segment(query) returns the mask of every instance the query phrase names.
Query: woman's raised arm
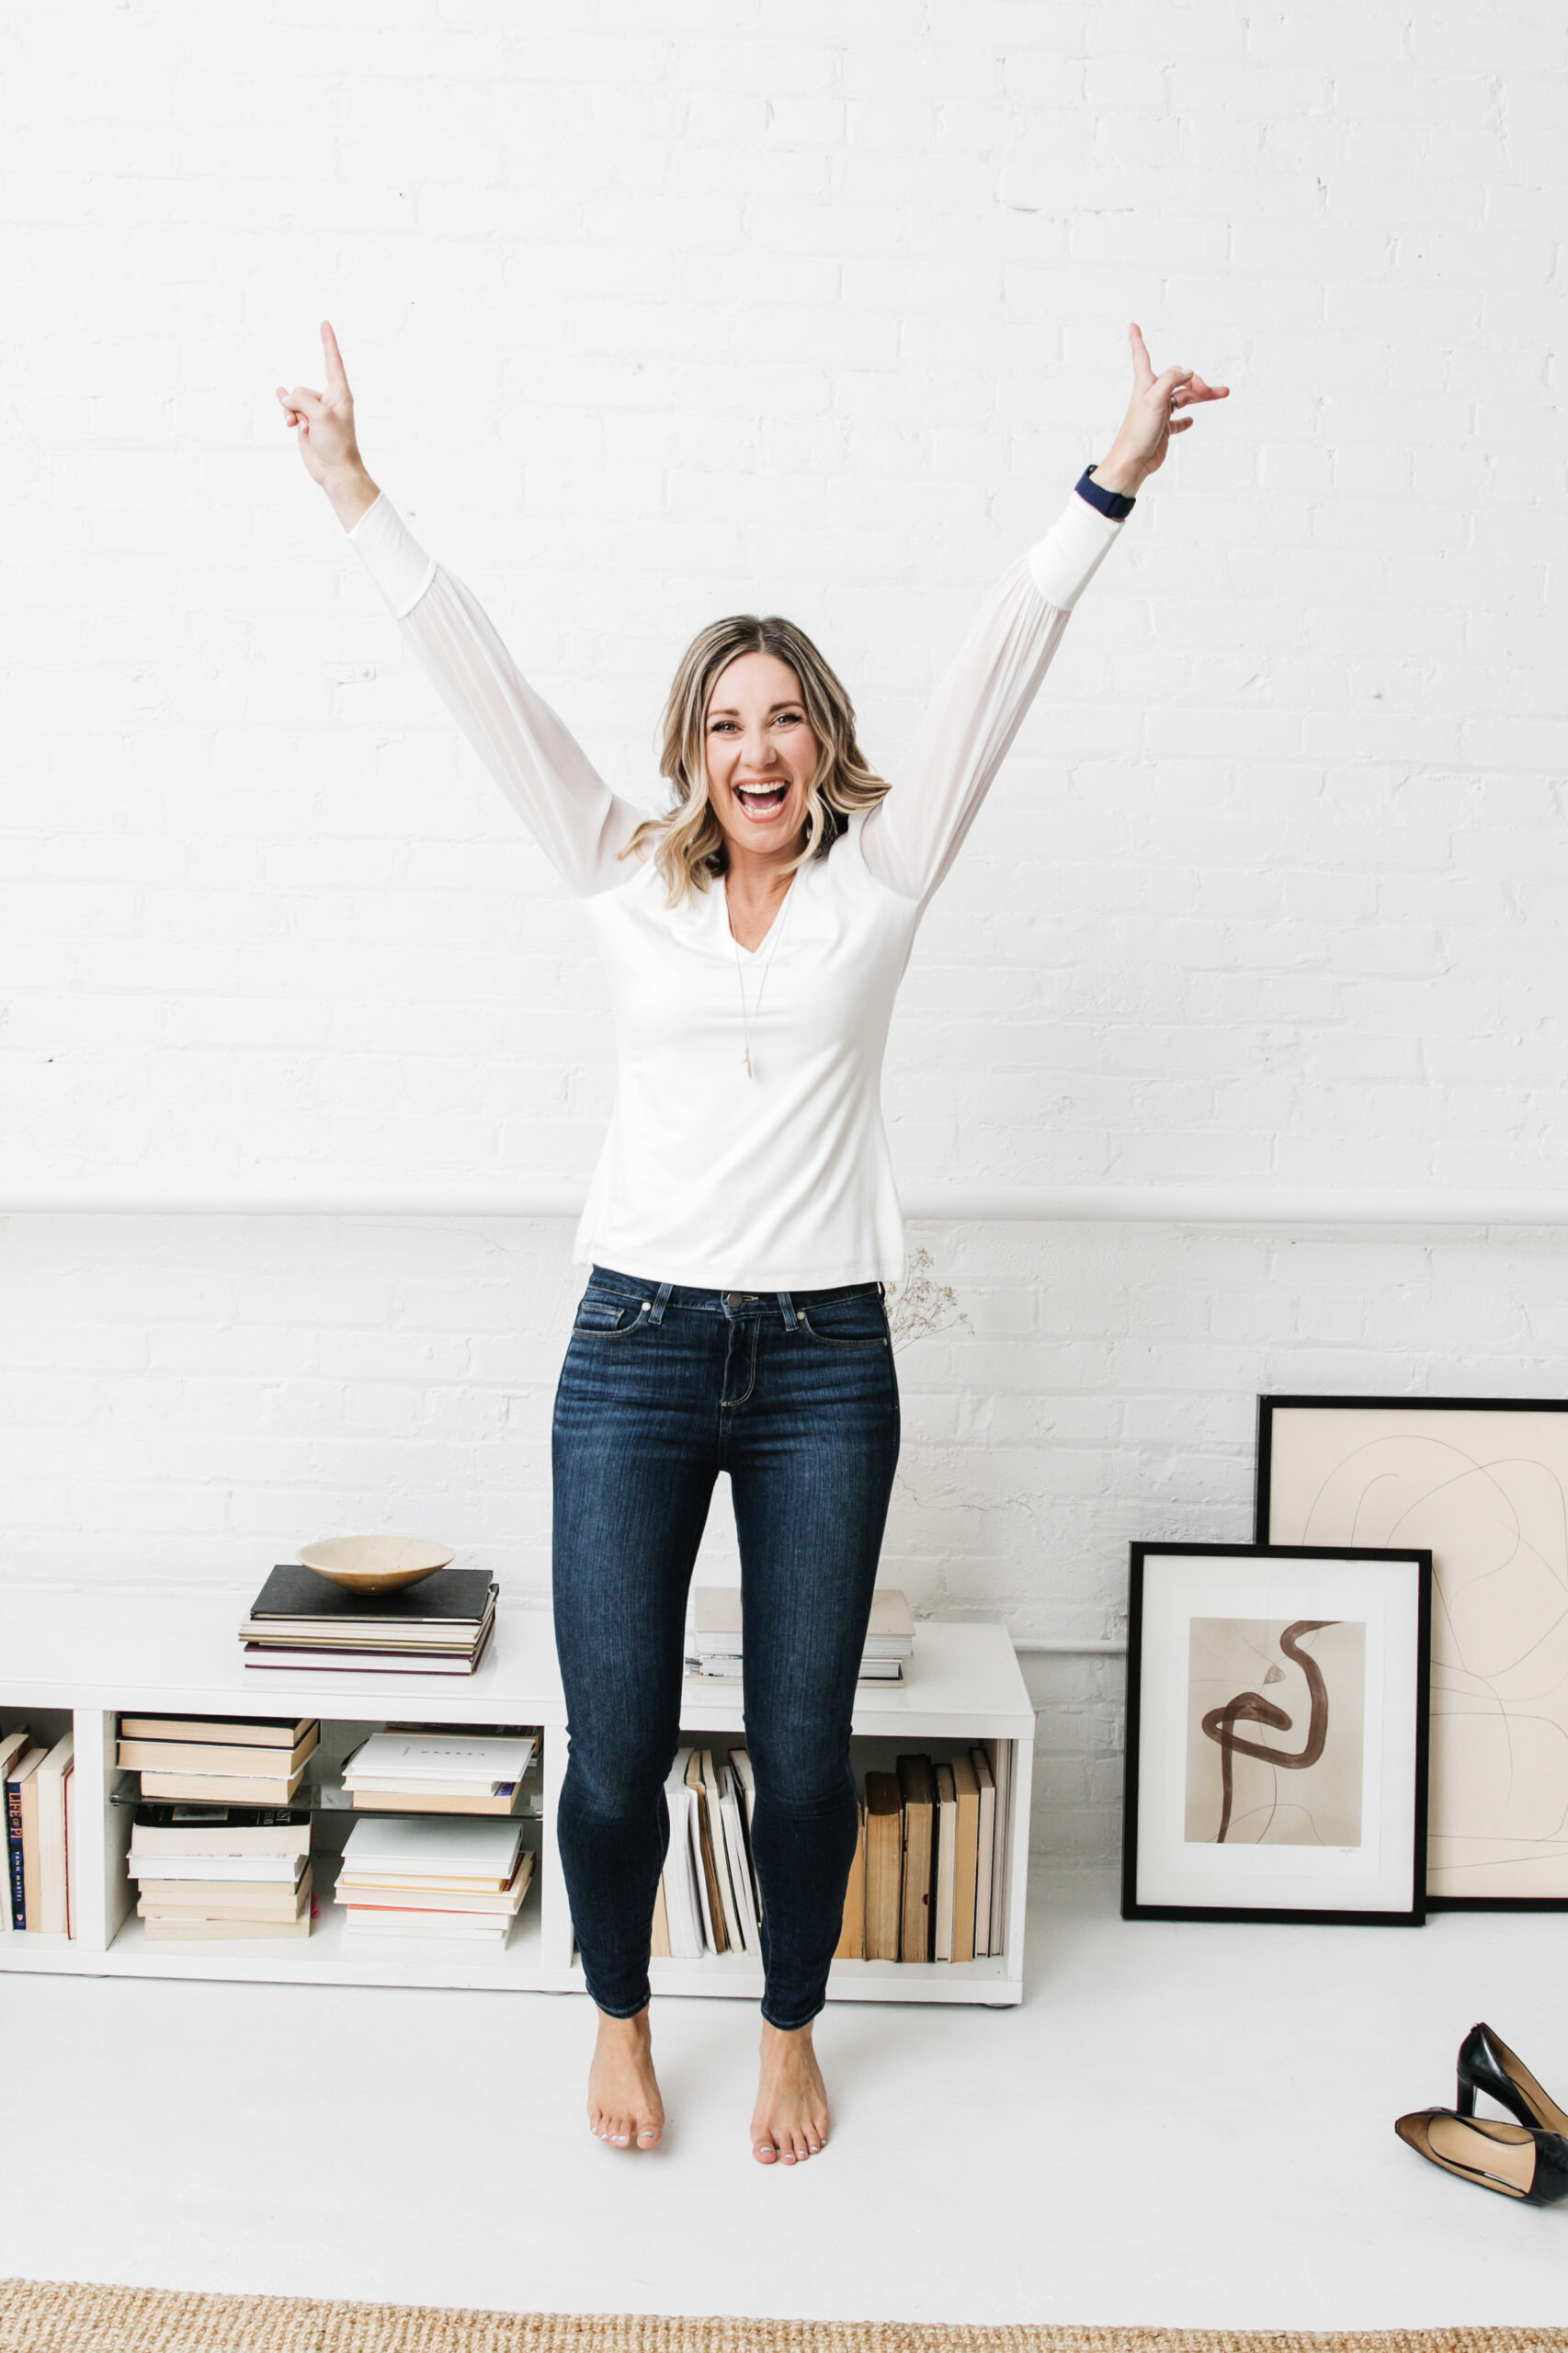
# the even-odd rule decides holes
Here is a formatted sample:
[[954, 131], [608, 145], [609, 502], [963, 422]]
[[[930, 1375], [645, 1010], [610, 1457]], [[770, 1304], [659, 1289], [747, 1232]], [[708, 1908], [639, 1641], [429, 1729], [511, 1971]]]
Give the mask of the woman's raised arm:
[[996, 582], [933, 695], [918, 735], [908, 774], [869, 813], [861, 831], [864, 855], [870, 870], [886, 886], [925, 906], [949, 870], [1051, 665], [1075, 604], [1119, 533], [1143, 480], [1164, 461], [1170, 436], [1190, 427], [1190, 416], [1172, 417], [1176, 407], [1227, 396], [1228, 387], [1210, 387], [1190, 369], [1172, 368], [1156, 378], [1136, 324], [1131, 326], [1134, 383], [1127, 415], [1106, 459], [1086, 470], [1049, 533]]
[[617, 855], [645, 813], [610, 790], [565, 725], [524, 678], [480, 604], [466, 587], [428, 556], [362, 464], [355, 438], [352, 398], [333, 329], [322, 323], [327, 390], [277, 389], [287, 423], [298, 426], [301, 457], [312, 480], [324, 489], [408, 643], [467, 738], [571, 890], [590, 896], [629, 878]]

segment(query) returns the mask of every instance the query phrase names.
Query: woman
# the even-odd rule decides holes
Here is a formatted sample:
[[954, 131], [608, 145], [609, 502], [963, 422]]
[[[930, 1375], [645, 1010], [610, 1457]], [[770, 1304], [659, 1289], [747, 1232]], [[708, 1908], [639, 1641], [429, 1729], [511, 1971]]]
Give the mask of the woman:
[[881, 1116], [879, 1078], [892, 1003], [922, 915], [959, 849], [1059, 643], [1070, 612], [1191, 404], [1226, 395], [1184, 367], [1155, 372], [1132, 324], [1133, 393], [1108, 456], [1082, 477], [1053, 529], [997, 583], [934, 697], [907, 779], [892, 790], [862, 759], [849, 697], [808, 637], [780, 618], [731, 617], [701, 631], [682, 658], [665, 710], [663, 761], [673, 806], [651, 821], [608, 788], [559, 720], [527, 685], [472, 596], [419, 548], [358, 457], [350, 391], [331, 324], [322, 324], [327, 390], [277, 389], [286, 421], [422, 665], [587, 915], [608, 969], [619, 1048], [616, 1103], [573, 1252], [590, 1269], [557, 1389], [552, 1432], [554, 1623], [570, 1730], [558, 1831], [577, 1943], [600, 2018], [587, 2103], [591, 2129], [617, 2148], [656, 2144], [665, 2118], [651, 2056], [648, 1965], [652, 1916], [670, 1826], [663, 1787], [678, 1743], [686, 1597], [717, 1472], [731, 1474], [743, 1571], [745, 1737], [756, 1783], [752, 1850], [762, 1904], [762, 2066], [751, 2142], [758, 2161], [794, 2164], [825, 2145], [828, 2107], [812, 2045], [858, 1833], [848, 1727], [901, 1432], [884, 1290], [903, 1273], [903, 1225]]

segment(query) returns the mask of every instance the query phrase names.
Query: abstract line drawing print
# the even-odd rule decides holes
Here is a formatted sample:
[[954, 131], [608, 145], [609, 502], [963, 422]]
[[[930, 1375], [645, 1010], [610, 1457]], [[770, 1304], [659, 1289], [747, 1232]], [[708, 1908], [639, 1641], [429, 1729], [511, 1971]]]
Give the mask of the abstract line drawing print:
[[[1189, 1624], [1186, 1842], [1357, 1848], [1361, 1843], [1362, 1762], [1365, 1730], [1365, 1624], [1356, 1621], [1193, 1619]], [[1237, 1731], [1237, 1723], [1263, 1727], [1272, 1738]]]
[[1275, 1409], [1270, 1454], [1269, 1541], [1430, 1548], [1434, 1565], [1427, 1887], [1432, 1897], [1568, 1898], [1568, 1413], [1364, 1406], [1335, 1410], [1325, 1405]]

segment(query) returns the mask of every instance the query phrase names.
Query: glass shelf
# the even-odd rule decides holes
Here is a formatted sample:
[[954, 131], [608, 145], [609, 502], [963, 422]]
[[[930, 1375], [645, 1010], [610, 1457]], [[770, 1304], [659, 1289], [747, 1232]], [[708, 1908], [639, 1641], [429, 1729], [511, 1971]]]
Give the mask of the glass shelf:
[[[542, 1775], [537, 1764], [524, 1777], [521, 1802], [509, 1816], [487, 1813], [472, 1817], [411, 1803], [367, 1808], [356, 1806], [354, 1793], [343, 1786], [335, 1768], [313, 1771], [313, 1759], [289, 1805], [322, 1814], [336, 1814], [358, 1818], [416, 1816], [423, 1819], [475, 1818], [498, 1821], [537, 1819], [542, 1813]], [[109, 1790], [109, 1802], [116, 1807], [133, 1808], [143, 1802], [138, 1768], [119, 1770]], [[147, 1800], [148, 1803], [191, 1802], [226, 1802], [216, 1797], [210, 1801]], [[235, 1800], [234, 1803], [279, 1803], [283, 1802]]]

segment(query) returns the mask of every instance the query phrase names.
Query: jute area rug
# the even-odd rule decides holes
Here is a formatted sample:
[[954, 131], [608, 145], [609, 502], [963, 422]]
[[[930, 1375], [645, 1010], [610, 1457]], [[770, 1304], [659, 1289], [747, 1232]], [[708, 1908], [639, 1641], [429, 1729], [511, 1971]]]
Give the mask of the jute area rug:
[[520, 2314], [255, 2296], [208, 2295], [108, 2286], [0, 2280], [0, 2353], [1568, 2353], [1568, 2330], [1524, 2328], [1470, 2328], [1343, 2334], [1131, 2329], [1026, 2325], [976, 2326], [609, 2315]]

